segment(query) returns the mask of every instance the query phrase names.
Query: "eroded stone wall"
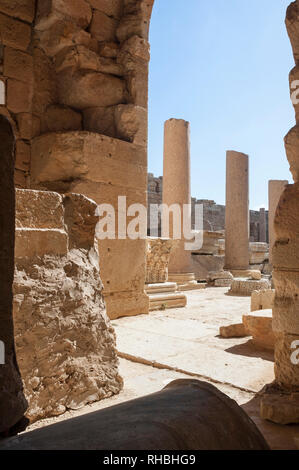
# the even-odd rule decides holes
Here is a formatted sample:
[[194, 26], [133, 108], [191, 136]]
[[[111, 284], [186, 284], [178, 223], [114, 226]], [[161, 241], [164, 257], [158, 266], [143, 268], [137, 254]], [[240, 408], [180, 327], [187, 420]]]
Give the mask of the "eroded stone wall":
[[61, 195], [51, 192], [17, 190], [16, 209], [16, 232], [14, 292], [14, 319], [16, 354], [24, 386], [24, 391], [28, 404], [27, 417], [32, 421], [50, 416], [62, 414], [68, 409], [77, 409], [87, 404], [110, 396], [119, 392], [122, 386], [122, 380], [118, 373], [118, 361], [115, 346], [115, 335], [106, 313], [100, 276], [98, 253], [95, 231], [98, 220], [96, 214], [96, 204], [82, 195], [74, 194]]

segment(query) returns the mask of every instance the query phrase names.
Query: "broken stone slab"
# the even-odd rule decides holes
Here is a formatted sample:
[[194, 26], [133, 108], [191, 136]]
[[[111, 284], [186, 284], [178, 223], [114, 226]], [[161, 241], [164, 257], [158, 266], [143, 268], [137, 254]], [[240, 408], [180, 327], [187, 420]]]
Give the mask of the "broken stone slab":
[[251, 296], [252, 292], [258, 290], [263, 290], [271, 288], [271, 283], [267, 280], [263, 280], [241, 279], [234, 279], [232, 282], [231, 288], [229, 292], [230, 295]]
[[239, 324], [235, 324], [227, 326], [220, 327], [220, 336], [224, 338], [240, 338], [244, 337], [249, 336], [249, 334], [243, 322]]
[[268, 309], [266, 310], [260, 310], [243, 315], [243, 323], [246, 329], [253, 338], [253, 342], [256, 346], [270, 350], [274, 350], [276, 340], [276, 336], [273, 331], [272, 324], [272, 309]]

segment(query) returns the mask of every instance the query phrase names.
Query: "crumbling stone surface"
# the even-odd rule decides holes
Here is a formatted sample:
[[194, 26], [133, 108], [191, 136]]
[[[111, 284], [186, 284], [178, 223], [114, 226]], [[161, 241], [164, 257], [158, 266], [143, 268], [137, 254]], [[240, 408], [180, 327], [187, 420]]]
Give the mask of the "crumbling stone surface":
[[174, 240], [169, 239], [153, 238], [147, 238], [146, 265], [146, 284], [163, 283], [168, 280], [168, 269], [169, 261], [172, 249], [174, 244]]
[[[24, 392], [29, 405], [27, 416], [31, 421], [38, 419], [61, 414], [67, 409], [77, 409], [87, 404], [110, 396], [119, 392], [122, 386], [122, 380], [118, 374], [118, 363], [115, 345], [115, 335], [105, 312], [99, 268], [99, 261], [95, 236], [95, 230], [98, 218], [95, 214], [97, 204], [81, 195], [69, 194], [63, 197], [55, 193], [32, 191], [17, 191], [17, 225], [22, 225], [16, 243], [16, 259], [14, 283], [14, 318], [16, 353], [24, 386]], [[63, 237], [65, 252], [60, 252], [56, 237], [58, 232]], [[37, 244], [36, 239], [44, 240], [45, 234], [50, 242]], [[46, 213], [49, 217], [49, 227], [46, 227]], [[27, 217], [23, 218], [26, 209]], [[22, 243], [25, 236], [26, 244]], [[32, 248], [28, 252], [28, 245]]]
[[262, 290], [269, 289], [271, 286], [269, 281], [267, 280], [262, 280], [242, 279], [234, 279], [232, 283], [231, 288], [229, 292], [229, 294], [234, 295], [238, 295], [251, 296], [252, 292], [258, 290]]
[[253, 338], [253, 343], [257, 346], [265, 349], [274, 350], [276, 340], [276, 336], [273, 331], [272, 324], [272, 308], [267, 310], [260, 310], [243, 315], [243, 323], [245, 328]]

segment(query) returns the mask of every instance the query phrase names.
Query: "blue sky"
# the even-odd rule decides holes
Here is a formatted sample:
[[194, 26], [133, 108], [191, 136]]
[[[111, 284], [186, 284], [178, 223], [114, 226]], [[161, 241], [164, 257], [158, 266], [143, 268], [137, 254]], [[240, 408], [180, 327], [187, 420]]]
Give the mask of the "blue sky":
[[150, 32], [151, 54], [149, 90], [149, 170], [159, 177], [163, 171], [163, 122], [171, 117], [189, 120], [191, 125], [192, 195], [199, 198], [213, 199], [218, 203], [225, 203], [225, 150], [235, 150], [250, 154], [250, 207], [254, 209], [268, 205], [268, 179], [288, 179], [292, 181], [284, 150], [283, 137], [295, 123], [294, 112], [289, 96], [288, 73], [294, 65], [291, 48], [284, 24], [286, 9], [291, 0], [155, 0]]

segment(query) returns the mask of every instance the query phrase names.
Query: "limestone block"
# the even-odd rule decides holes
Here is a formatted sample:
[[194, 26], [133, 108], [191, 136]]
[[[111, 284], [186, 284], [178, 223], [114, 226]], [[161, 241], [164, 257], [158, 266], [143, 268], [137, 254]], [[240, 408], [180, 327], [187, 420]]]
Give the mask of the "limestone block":
[[299, 295], [299, 290], [298, 273], [290, 271], [282, 271], [274, 270], [273, 274], [273, 278], [275, 287], [276, 295], [279, 298], [289, 298], [295, 301]]
[[24, 23], [15, 19], [9, 17], [0, 13], [0, 20], [1, 40], [3, 44], [19, 50], [26, 51], [30, 43], [31, 39], [31, 26]]
[[285, 147], [287, 156], [290, 166], [290, 170], [292, 174], [295, 183], [299, 182], [299, 149], [298, 151], [299, 145], [299, 126], [297, 125], [291, 129], [285, 137]]
[[36, 31], [36, 34], [39, 39], [40, 46], [47, 55], [47, 56], [52, 57], [56, 56], [60, 51], [67, 47], [71, 47], [75, 44], [83, 44], [90, 48], [91, 42], [91, 38], [90, 34], [83, 30], [77, 25], [70, 20], [63, 17], [62, 19], [55, 22], [47, 29], [43, 31]]
[[19, 113], [17, 116], [17, 121], [20, 138], [27, 140], [30, 140], [40, 134], [40, 119], [30, 113]]
[[71, 69], [67, 69], [59, 74], [58, 75], [58, 91], [60, 103], [65, 105], [84, 110], [84, 109], [93, 107], [110, 106], [124, 102], [125, 90], [125, 82], [116, 76], [101, 73], [86, 71], [80, 71], [73, 73]]
[[299, 265], [299, 236], [295, 239], [278, 239], [275, 243], [273, 247], [273, 261], [276, 269], [287, 268], [291, 270], [293, 269], [297, 269]]
[[153, 283], [166, 282], [168, 279], [168, 268], [171, 252], [174, 245], [174, 240], [157, 238], [148, 238], [146, 241], [146, 283], [152, 284]]
[[116, 106], [115, 111], [115, 122], [117, 133], [117, 137], [133, 143], [146, 146], [147, 144], [147, 109], [143, 108], [139, 106], [135, 106], [131, 104], [132, 105], [120, 105]]
[[32, 103], [32, 97], [33, 93], [31, 85], [17, 80], [12, 79], [8, 79], [7, 84], [7, 106], [10, 111], [16, 114], [21, 113], [26, 113], [30, 112]]
[[297, 1], [293, 1], [289, 6], [287, 10], [286, 23], [286, 25], [290, 40], [292, 45], [294, 57], [297, 64], [299, 61], [299, 28], [298, 24], [299, 12], [299, 7]]
[[15, 168], [29, 173], [30, 167], [31, 149], [29, 144], [23, 141], [23, 140], [19, 140], [16, 142], [15, 153]]
[[35, 0], [1, 0], [0, 11], [5, 14], [22, 20], [30, 23], [33, 21], [35, 12]]
[[269, 257], [269, 247], [267, 243], [262, 243], [258, 242], [260, 243], [250, 243], [249, 248], [250, 263], [251, 265], [264, 263]]
[[71, 68], [73, 71], [78, 70], [90, 70], [110, 74], [117, 76], [121, 76], [123, 73], [121, 65], [117, 64], [115, 60], [99, 56], [97, 53], [91, 50], [86, 45], [77, 45], [69, 48], [65, 48], [56, 55], [55, 60], [55, 68], [57, 73], [59, 73], [66, 69]]
[[202, 255], [191, 255], [192, 266], [192, 270], [195, 274], [196, 280], [201, 281], [205, 281], [209, 279], [209, 275], [210, 273], [223, 271], [224, 263], [224, 256]]
[[251, 270], [250, 273], [250, 278], [254, 280], [261, 280], [262, 276], [260, 271], [258, 270]]
[[146, 39], [148, 38], [149, 26], [153, 5], [154, 0], [141, 0], [138, 2], [125, 2], [124, 14], [122, 18], [119, 26], [117, 30], [117, 37], [120, 42], [123, 42], [127, 39], [135, 35]]
[[50, 181], [59, 181], [72, 180], [77, 177], [100, 183], [114, 184], [123, 187], [143, 190], [146, 186], [147, 174], [145, 165], [146, 161], [146, 149], [115, 139], [101, 135], [84, 132], [67, 132], [69, 133], [47, 134], [34, 139], [32, 147], [32, 156], [31, 171], [32, 179], [35, 184]]
[[24, 171], [16, 169], [14, 175], [14, 182], [16, 187], [19, 188], [26, 188], [27, 186], [26, 178], [26, 174]]
[[273, 310], [273, 330], [277, 332], [283, 332], [295, 335], [299, 335], [299, 302], [297, 298], [293, 299], [289, 297], [276, 297], [275, 300]]
[[104, 135], [112, 137], [116, 137], [115, 118], [114, 107], [92, 107], [83, 111], [84, 121], [84, 129], [88, 131], [93, 132], [99, 133]]
[[231, 287], [232, 281], [231, 279], [216, 279], [214, 282], [214, 286], [217, 287]]
[[217, 255], [219, 250], [218, 240], [224, 235], [220, 232], [206, 231], [206, 229], [203, 233], [203, 245], [201, 249], [193, 252], [195, 253], [209, 255]]
[[99, 218], [96, 214], [97, 206], [95, 202], [80, 194], [74, 194], [70, 193], [65, 195], [63, 200], [65, 225], [66, 224], [69, 241], [69, 249], [88, 249], [86, 250], [95, 249], [97, 252], [96, 233], [96, 226]]
[[229, 293], [233, 295], [250, 296], [251, 296], [252, 292], [256, 290], [260, 290], [269, 289], [271, 286], [269, 281], [267, 280], [256, 280], [242, 279], [244, 280], [238, 279], [234, 279], [231, 286]]
[[87, 0], [91, 7], [100, 11], [111, 17], [118, 18], [120, 18], [122, 14], [123, 10], [123, 0]]
[[299, 183], [297, 184], [287, 185], [283, 193], [278, 206], [274, 223], [276, 235], [278, 240], [288, 239], [289, 238], [294, 239], [299, 236], [299, 220], [298, 207], [297, 203], [299, 196]]
[[225, 271], [221, 270], [223, 271], [209, 272], [208, 279], [209, 281], [224, 280], [233, 280], [233, 278], [232, 274], [228, 271]]
[[299, 424], [299, 401], [298, 394], [287, 393], [287, 392], [274, 384], [272, 393], [267, 393], [261, 397], [261, 417], [266, 420], [282, 425], [295, 424]]
[[185, 294], [179, 292], [175, 293], [153, 294], [149, 295], [149, 311], [156, 311], [165, 310], [173, 308], [184, 308], [187, 304], [187, 298]]
[[81, 114], [69, 108], [61, 106], [56, 105], [52, 105], [47, 108], [46, 112], [42, 115], [41, 122], [41, 129], [42, 133], [54, 132], [63, 131], [73, 131], [82, 129], [82, 118]]
[[56, 76], [54, 67], [51, 59], [39, 48], [35, 47], [33, 51], [34, 63], [34, 91], [32, 107], [33, 113], [39, 116], [44, 114], [49, 106], [58, 103], [58, 99], [56, 85]]
[[158, 294], [169, 293], [173, 293], [177, 291], [177, 284], [173, 282], [158, 282], [156, 283], [150, 284], [146, 284], [145, 289], [146, 294]]
[[107, 308], [107, 312], [111, 320], [116, 319], [121, 317], [130, 316], [134, 316], [142, 314], [149, 314], [149, 297], [143, 292], [135, 291], [123, 292], [116, 292], [112, 294], [105, 294], [104, 297]]
[[251, 295], [251, 311], [255, 311], [262, 310], [272, 309], [274, 305], [275, 291], [274, 289], [266, 289], [268, 290], [253, 291]]
[[242, 322], [241, 324], [235, 324], [227, 326], [221, 327], [220, 328], [220, 336], [224, 338], [235, 338], [244, 337], [248, 336], [248, 332], [246, 330], [245, 326]]
[[[299, 353], [296, 354], [296, 350], [292, 346], [295, 341], [299, 341], [299, 335], [280, 334], [276, 342], [275, 349], [275, 374], [277, 383], [287, 389], [293, 388], [298, 390], [299, 384], [298, 363]], [[294, 353], [294, 357], [295, 361], [292, 361], [292, 356]], [[298, 346], [297, 349], [298, 352]]]
[[93, 14], [91, 23], [90, 28], [91, 35], [99, 41], [108, 41], [112, 42], [116, 40], [116, 30], [118, 25], [118, 21], [114, 18], [96, 9]]
[[289, 75], [289, 79], [290, 89], [291, 98], [295, 97], [295, 100], [292, 100], [295, 111], [296, 119], [297, 124], [299, 121], [299, 103], [295, 102], [298, 101], [298, 89], [297, 82], [293, 87], [293, 82], [296, 82], [299, 80], [299, 67], [297, 64], [291, 71]]
[[48, 254], [64, 255], [67, 254], [68, 244], [67, 234], [63, 230], [53, 229], [40, 229], [18, 228], [16, 230], [15, 253], [15, 258], [32, 258], [36, 256], [42, 256]]
[[42, 31], [47, 29], [56, 22], [64, 18], [68, 18], [85, 30], [90, 23], [92, 16], [92, 11], [90, 5], [84, 0], [50, 0], [46, 2], [40, 0], [38, 3], [38, 7], [35, 28]]
[[100, 56], [110, 58], [116, 58], [118, 54], [119, 50], [119, 45], [115, 42], [106, 42], [104, 43], [99, 45], [99, 52]]
[[243, 323], [246, 329], [253, 338], [253, 342], [256, 346], [274, 351], [274, 347], [276, 339], [275, 333], [273, 332], [272, 325], [272, 309], [267, 310], [259, 310], [255, 312], [251, 312], [250, 314], [243, 315]]
[[[140, 293], [144, 291], [145, 277], [145, 254], [146, 240], [132, 240], [128, 239], [115, 241], [116, 240], [98, 240], [101, 263], [101, 277], [103, 281], [105, 295], [110, 293], [135, 291]], [[127, 255], [124, 263], [123, 253]], [[115, 275], [115, 268], [117, 265], [117, 275]], [[128, 266], [131, 271], [128, 273]]]
[[10, 47], [5, 47], [4, 54], [4, 66], [3, 73], [5, 77], [13, 78], [25, 82], [25, 83], [33, 81], [33, 60], [32, 56], [22, 51], [14, 49]]
[[64, 211], [62, 203], [62, 197], [57, 193], [46, 191], [16, 190], [16, 228], [53, 229], [64, 230]]

